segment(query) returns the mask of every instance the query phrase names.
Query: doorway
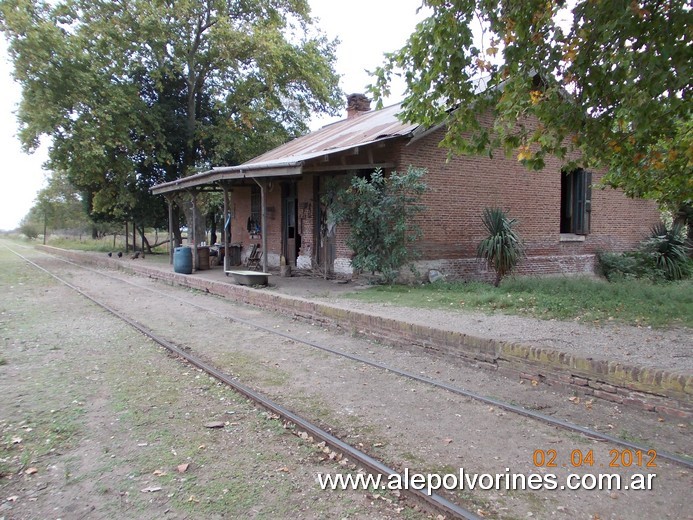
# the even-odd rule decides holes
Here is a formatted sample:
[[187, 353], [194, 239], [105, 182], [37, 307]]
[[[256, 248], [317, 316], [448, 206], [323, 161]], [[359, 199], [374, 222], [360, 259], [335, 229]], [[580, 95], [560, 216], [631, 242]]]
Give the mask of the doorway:
[[301, 238], [297, 228], [298, 216], [298, 203], [296, 186], [296, 182], [291, 182], [282, 184], [282, 240], [283, 244], [282, 253], [286, 260], [287, 265], [295, 267], [300, 249]]

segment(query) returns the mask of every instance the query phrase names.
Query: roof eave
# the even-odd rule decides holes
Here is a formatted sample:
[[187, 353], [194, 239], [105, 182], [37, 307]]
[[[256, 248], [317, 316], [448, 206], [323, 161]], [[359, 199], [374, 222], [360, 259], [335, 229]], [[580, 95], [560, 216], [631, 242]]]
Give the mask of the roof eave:
[[264, 165], [244, 165], [228, 167], [218, 167], [192, 176], [179, 179], [165, 183], [155, 185], [149, 190], [155, 195], [159, 195], [179, 191], [189, 190], [200, 186], [207, 185], [228, 180], [238, 180], [248, 178], [255, 178], [282, 177], [297, 176], [302, 174], [302, 162], [295, 163], [286, 163], [274, 164], [270, 166]]

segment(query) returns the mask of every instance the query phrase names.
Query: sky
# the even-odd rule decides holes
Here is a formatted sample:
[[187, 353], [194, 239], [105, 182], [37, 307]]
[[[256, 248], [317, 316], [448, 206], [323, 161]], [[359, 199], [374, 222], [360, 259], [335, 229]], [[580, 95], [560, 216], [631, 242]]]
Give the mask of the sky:
[[[345, 94], [365, 93], [366, 87], [372, 80], [365, 70], [373, 70], [383, 62], [383, 53], [400, 49], [413, 31], [416, 24], [424, 18], [424, 12], [417, 13], [422, 0], [351, 0], [347, 2], [336, 2], [332, 0], [309, 0], [313, 15], [319, 19], [319, 27], [330, 38], [339, 38], [336, 69], [341, 78], [340, 85]], [[45, 145], [32, 155], [24, 153], [16, 136], [17, 126], [15, 114], [21, 95], [20, 87], [12, 80], [12, 66], [7, 55], [7, 44], [0, 34], [0, 157], [2, 161], [0, 168], [0, 230], [14, 230], [32, 206], [38, 191], [45, 185], [46, 171], [41, 167], [47, 158], [47, 149]], [[403, 98], [403, 86], [394, 86], [391, 97], [386, 101], [386, 105], [398, 102]], [[315, 117], [310, 124], [311, 129], [316, 129], [339, 118]]]

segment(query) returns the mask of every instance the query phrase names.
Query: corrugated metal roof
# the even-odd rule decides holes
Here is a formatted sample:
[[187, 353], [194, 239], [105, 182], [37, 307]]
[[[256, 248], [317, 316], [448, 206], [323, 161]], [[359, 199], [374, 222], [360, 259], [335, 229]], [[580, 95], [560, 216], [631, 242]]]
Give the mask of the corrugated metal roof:
[[240, 165], [216, 167], [210, 170], [170, 182], [159, 184], [151, 188], [152, 193], [159, 194], [211, 183], [218, 180], [270, 176], [286, 176], [300, 173], [302, 164], [308, 160], [375, 142], [409, 135], [420, 125], [402, 122], [396, 117], [402, 104], [397, 104], [386, 108], [361, 113], [357, 116], [339, 121], [288, 142]]
[[417, 128], [418, 124], [403, 123], [397, 117], [401, 105], [397, 104], [383, 109], [361, 113], [357, 116], [333, 123], [304, 136], [297, 138], [244, 163], [245, 165], [256, 164], [264, 164], [271, 165], [277, 162], [298, 162], [367, 144], [384, 139], [408, 135]]

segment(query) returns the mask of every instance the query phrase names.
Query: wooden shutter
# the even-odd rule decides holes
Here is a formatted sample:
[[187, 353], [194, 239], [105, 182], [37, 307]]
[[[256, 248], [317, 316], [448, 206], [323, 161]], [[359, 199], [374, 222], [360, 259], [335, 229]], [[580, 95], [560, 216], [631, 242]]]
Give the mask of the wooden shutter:
[[591, 173], [581, 169], [573, 172], [573, 202], [574, 234], [585, 235], [589, 233], [590, 227], [591, 193]]

